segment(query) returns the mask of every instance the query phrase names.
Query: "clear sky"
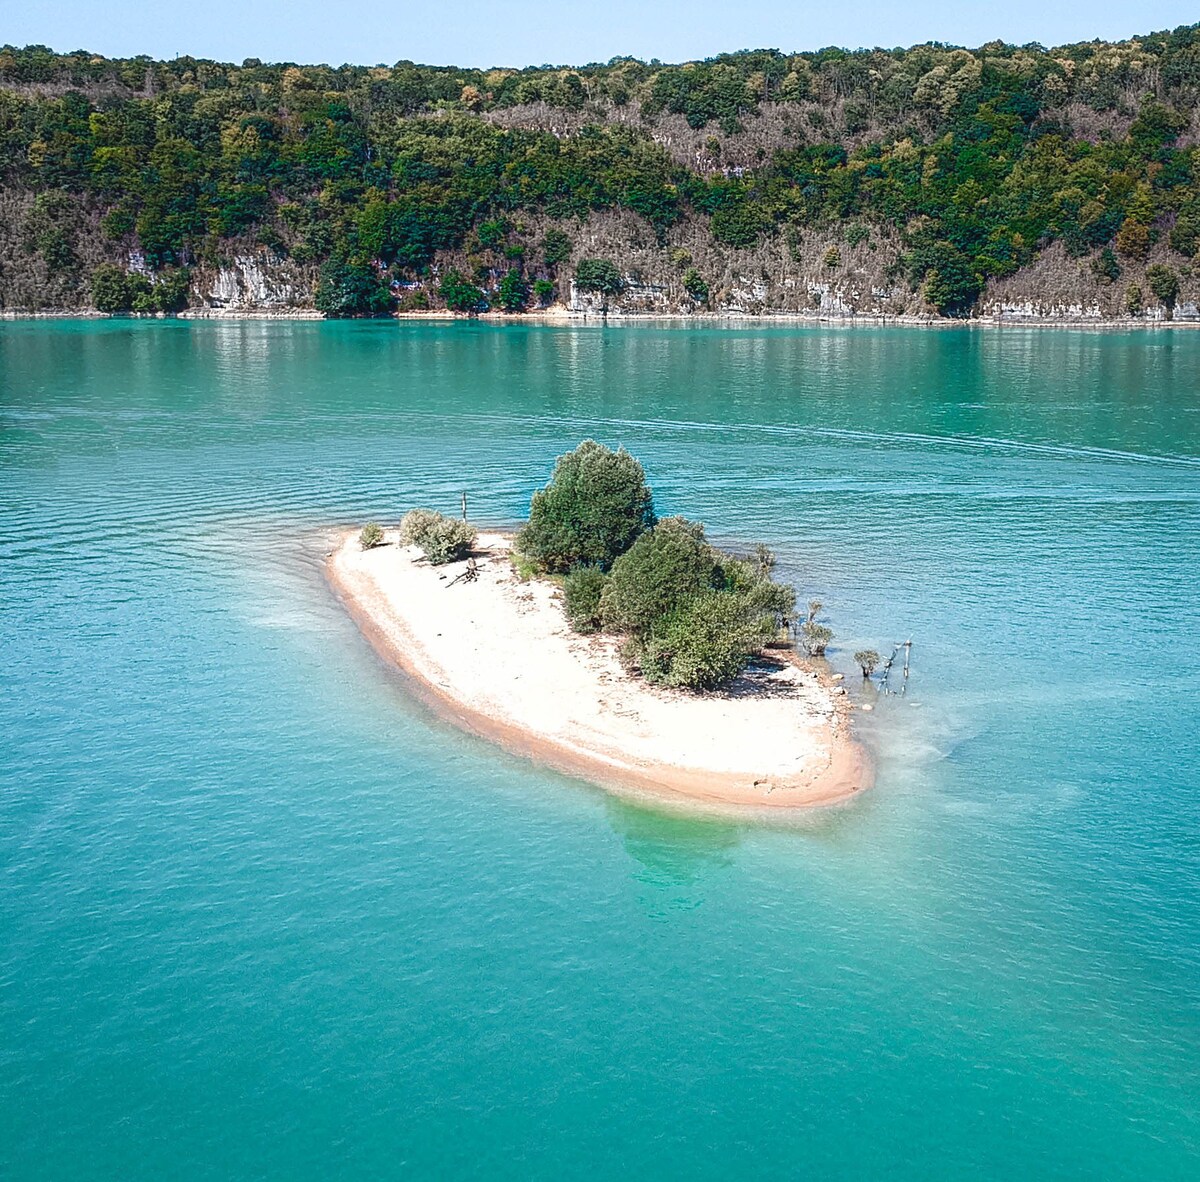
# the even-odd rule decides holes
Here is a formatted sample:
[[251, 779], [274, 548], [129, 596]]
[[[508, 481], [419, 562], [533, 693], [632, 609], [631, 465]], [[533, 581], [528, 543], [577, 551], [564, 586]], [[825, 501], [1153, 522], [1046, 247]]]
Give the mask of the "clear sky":
[[389, 64], [405, 59], [432, 64], [485, 65], [583, 64], [623, 54], [678, 62], [743, 48], [814, 49], [829, 45], [891, 47], [935, 40], [973, 46], [995, 39], [1052, 45], [1095, 38], [1118, 39], [1200, 20], [1200, 4], [1177, 0], [1009, 0], [1005, 3], [955, 0], [867, 0], [798, 3], [781, 0], [439, 0], [191, 0], [7, 0], [0, 8], [0, 41], [20, 45], [40, 42], [60, 51], [84, 48], [112, 56], [149, 55], [166, 59], [181, 54], [235, 61], [251, 56], [271, 61]]

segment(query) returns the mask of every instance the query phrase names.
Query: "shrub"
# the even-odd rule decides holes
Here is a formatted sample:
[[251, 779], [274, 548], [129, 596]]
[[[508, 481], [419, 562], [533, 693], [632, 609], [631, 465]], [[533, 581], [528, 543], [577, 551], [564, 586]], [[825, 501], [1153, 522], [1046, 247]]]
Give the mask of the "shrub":
[[607, 570], [655, 520], [652, 498], [641, 465], [623, 449], [615, 451], [588, 439], [572, 451], [558, 458], [549, 484], [533, 495], [529, 521], [517, 537], [517, 549], [537, 563], [544, 572], [563, 573], [578, 565], [592, 565]]
[[609, 578], [596, 566], [578, 566], [568, 573], [563, 583], [566, 615], [572, 629], [580, 633], [591, 633], [599, 630], [602, 622], [600, 611], [602, 593]]
[[508, 312], [519, 312], [524, 310], [529, 299], [530, 291], [529, 285], [522, 277], [519, 271], [512, 268], [501, 281], [497, 289], [495, 303], [501, 310]]
[[442, 279], [438, 290], [448, 310], [476, 314], [487, 309], [488, 303], [481, 289], [470, 283], [456, 270], [450, 270]]
[[605, 628], [646, 636], [662, 618], [675, 610], [687, 599], [715, 587], [718, 581], [718, 568], [714, 551], [705, 541], [702, 526], [677, 517], [664, 520], [636, 540], [630, 549], [613, 563], [611, 575], [602, 600], [601, 612]]
[[1179, 292], [1179, 281], [1177, 273], [1170, 267], [1160, 264], [1153, 264], [1146, 269], [1146, 278], [1151, 291], [1165, 307], [1169, 314], [1173, 311]]
[[432, 565], [440, 565], [465, 558], [477, 540], [477, 530], [467, 522], [457, 518], [452, 518], [435, 511], [424, 509], [414, 509], [405, 515], [400, 524], [400, 544], [418, 546]]
[[1105, 246], [1091, 264], [1091, 268], [1094, 274], [1099, 278], [1110, 283], [1115, 281], [1121, 275], [1121, 268], [1112, 247]]
[[841, 263], [841, 253], [838, 247], [835, 245], [828, 248], [823, 257], [823, 265], [828, 268], [833, 269], [840, 267]]
[[550, 228], [545, 234], [542, 241], [543, 257], [546, 266], [552, 268], [569, 258], [573, 247], [570, 237], [562, 230], [555, 228]]
[[875, 649], [865, 649], [854, 652], [854, 660], [860, 667], [864, 679], [869, 678], [879, 665], [880, 655]]
[[335, 257], [327, 261], [321, 268], [318, 284], [314, 296], [314, 308], [333, 318], [377, 315], [388, 311], [391, 305], [390, 294], [374, 268], [368, 264]]
[[367, 550], [383, 544], [384, 537], [382, 527], [376, 523], [369, 523], [362, 528], [359, 537], [360, 549]]
[[832, 631], [826, 626], [811, 620], [805, 622], [800, 631], [803, 644], [810, 656], [823, 656], [827, 646], [832, 637]]
[[575, 281], [580, 290], [602, 294], [606, 296], [619, 294], [624, 289], [624, 282], [621, 273], [615, 264], [607, 259], [586, 259], [580, 259], [575, 272]]
[[544, 279], [537, 279], [533, 285], [533, 294], [539, 305], [544, 306], [550, 302], [554, 295], [555, 290], [554, 285], [551, 281]]
[[1124, 305], [1126, 313], [1132, 316], [1140, 316], [1143, 306], [1143, 292], [1138, 284], [1130, 284], [1126, 289]]
[[733, 590], [708, 591], [693, 597], [660, 622], [642, 648], [639, 664], [647, 680], [681, 688], [700, 690], [713, 689], [733, 679], [772, 636], [776, 619], [770, 614], [749, 609], [745, 597]]
[[94, 270], [91, 277], [92, 301], [97, 310], [106, 313], [115, 313], [131, 310], [132, 298], [127, 288], [125, 272], [120, 268], [110, 263], [101, 263]]
[[709, 286], [695, 268], [690, 268], [683, 277], [683, 286], [691, 298], [700, 303], [705, 303], [709, 300], [710, 291]]

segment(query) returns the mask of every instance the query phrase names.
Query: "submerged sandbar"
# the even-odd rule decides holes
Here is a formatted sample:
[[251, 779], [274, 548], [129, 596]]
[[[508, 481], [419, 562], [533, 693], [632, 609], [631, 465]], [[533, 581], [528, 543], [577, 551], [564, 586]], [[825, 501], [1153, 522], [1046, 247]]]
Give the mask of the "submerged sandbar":
[[653, 686], [623, 670], [613, 637], [577, 635], [568, 626], [553, 581], [518, 579], [509, 559], [510, 539], [503, 534], [481, 534], [475, 550], [479, 578], [451, 584], [464, 565], [430, 566], [415, 547], [399, 546], [396, 531], [385, 531], [385, 545], [363, 550], [354, 531], [343, 536], [327, 562], [328, 579], [376, 649], [405, 672], [425, 699], [457, 724], [534, 760], [612, 789], [716, 806], [783, 809], [841, 802], [872, 783], [871, 762], [850, 733], [848, 701], [829, 680], [782, 654], [756, 662], [723, 693], [699, 694]]

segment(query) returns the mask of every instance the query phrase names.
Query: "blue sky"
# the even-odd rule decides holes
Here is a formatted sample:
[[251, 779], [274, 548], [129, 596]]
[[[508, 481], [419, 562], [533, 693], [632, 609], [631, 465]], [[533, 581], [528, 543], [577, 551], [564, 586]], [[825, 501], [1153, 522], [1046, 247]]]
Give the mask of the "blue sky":
[[388, 63], [406, 59], [427, 63], [479, 66], [598, 62], [622, 54], [672, 61], [688, 60], [740, 48], [813, 49], [828, 45], [907, 45], [932, 39], [973, 46], [994, 39], [1051, 45], [1094, 38], [1116, 39], [1200, 20], [1200, 6], [1175, 0], [1090, 0], [1008, 0], [1006, 4], [925, 0], [792, 4], [781, 0], [690, 0], [686, 3], [645, 0], [439, 0], [373, 0], [206, 0], [185, 4], [146, 0], [28, 0], [10, 4], [0, 23], [0, 40], [14, 44], [43, 43], [59, 50], [85, 48], [118, 57], [144, 53], [167, 58], [182, 54], [237, 61], [251, 55], [270, 61]]

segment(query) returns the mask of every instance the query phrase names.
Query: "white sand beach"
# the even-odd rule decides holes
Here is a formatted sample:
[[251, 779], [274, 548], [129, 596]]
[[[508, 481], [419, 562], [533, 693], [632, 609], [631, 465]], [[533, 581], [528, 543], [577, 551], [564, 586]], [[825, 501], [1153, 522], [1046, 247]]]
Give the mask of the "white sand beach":
[[724, 693], [700, 695], [652, 686], [623, 671], [614, 638], [581, 636], [569, 630], [555, 584], [544, 580], [520, 581], [508, 558], [510, 539], [502, 534], [482, 534], [475, 551], [480, 578], [451, 584], [466, 564], [431, 567], [414, 547], [400, 547], [395, 531], [385, 531], [386, 545], [363, 551], [356, 531], [344, 535], [328, 559], [327, 577], [373, 646], [406, 673], [425, 700], [456, 723], [536, 761], [618, 791], [661, 796], [702, 805], [778, 810], [844, 801], [871, 783], [871, 764], [850, 733], [848, 700], [828, 678], [780, 652], [749, 670]]

